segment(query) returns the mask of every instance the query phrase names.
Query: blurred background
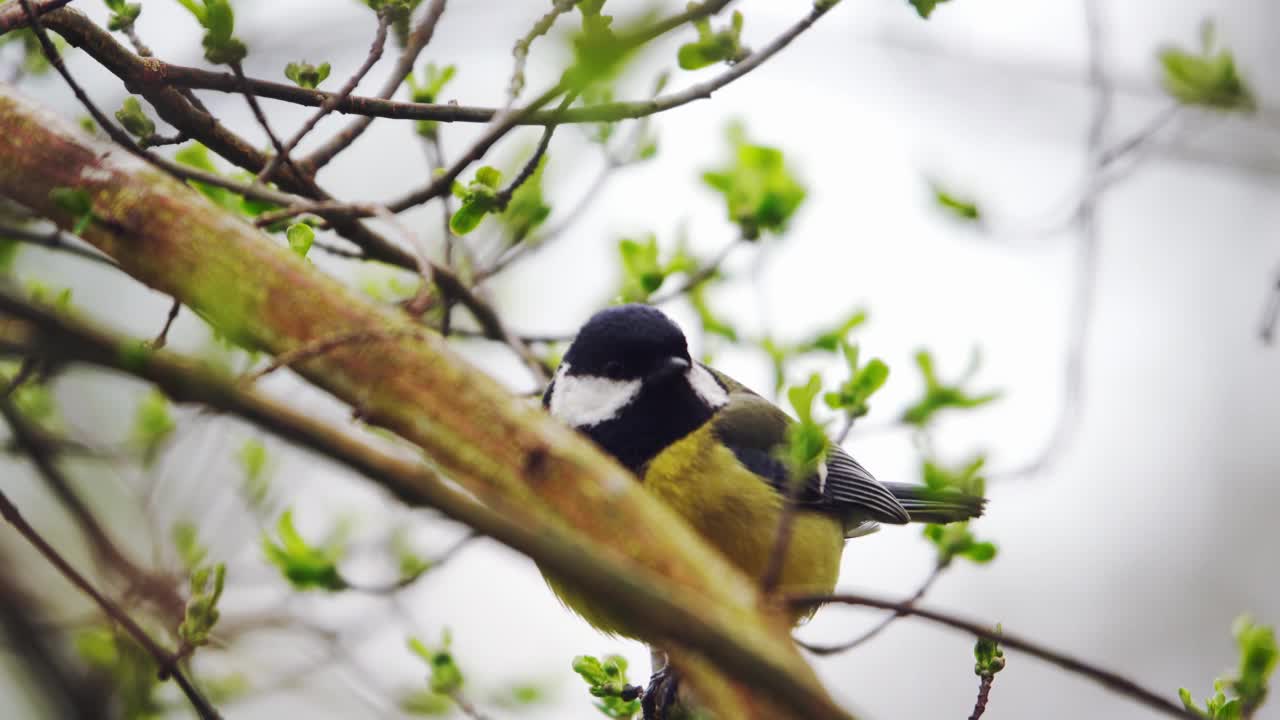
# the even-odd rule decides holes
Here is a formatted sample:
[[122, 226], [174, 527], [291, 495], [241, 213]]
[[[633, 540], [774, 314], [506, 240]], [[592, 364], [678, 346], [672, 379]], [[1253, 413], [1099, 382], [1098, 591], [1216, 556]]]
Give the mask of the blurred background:
[[[592, 200], [564, 234], [488, 284], [507, 323], [521, 333], [567, 335], [618, 291], [617, 240], [653, 233], [668, 250], [686, 237], [691, 253], [707, 259], [736, 237], [720, 199], [699, 177], [730, 154], [724, 128], [736, 118], [753, 141], [779, 148], [809, 194], [786, 235], [734, 250], [713, 296], [716, 310], [752, 337], [802, 338], [864, 307], [870, 318], [852, 337], [893, 371], [845, 446], [881, 480], [919, 481], [919, 438], [895, 420], [922, 392], [912, 355], [927, 347], [947, 380], [964, 374], [976, 347], [983, 361], [968, 386], [1002, 393], [982, 409], [942, 416], [930, 434], [939, 459], [957, 463], [987, 453], [989, 510], [972, 529], [1000, 547], [992, 564], [954, 563], [923, 603], [981, 619], [1124, 673], [1171, 696], [1183, 685], [1200, 698], [1237, 661], [1230, 622], [1244, 612], [1270, 624], [1280, 619], [1274, 511], [1279, 507], [1280, 351], [1259, 338], [1264, 306], [1276, 280], [1280, 113], [1276, 5], [1172, 0], [1099, 4], [1092, 36], [1079, 0], [960, 0], [942, 5], [926, 23], [902, 0], [845, 1], [777, 57], [712, 97], [654, 117], [658, 156], [602, 176], [603, 155], [579, 127], [563, 127], [554, 138], [543, 180], [554, 227], [585, 194]], [[649, 657], [641, 645], [600, 635], [559, 605], [530, 561], [486, 539], [465, 544], [446, 564], [393, 594], [293, 592], [263, 558], [262, 535], [288, 507], [306, 538], [345, 537], [344, 574], [374, 584], [395, 580], [394, 542], [432, 558], [465, 533], [432, 513], [407, 511], [364, 482], [234, 421], [179, 407], [175, 432], [150, 467], [74, 461], [64, 465], [115, 536], [142, 561], [177, 570], [170, 528], [188, 522], [228, 572], [221, 647], [197, 653], [198, 674], [232, 685], [226, 717], [400, 717], [399, 699], [424, 685], [425, 667], [405, 647], [409, 634], [436, 644], [448, 628], [470, 699], [490, 718], [598, 718], [569, 663], [575, 655], [619, 653], [632, 660], [632, 680], [646, 677]], [[832, 694], [869, 718], [962, 717], [971, 709], [976, 688], [971, 638], [905, 618], [856, 651], [814, 661]], [[249, 44], [248, 75], [282, 81], [286, 61], [331, 61], [335, 89], [364, 58], [374, 26], [369, 10], [353, 0], [237, 4], [237, 32]], [[442, 101], [500, 105], [511, 70], [510, 47], [550, 5], [532, 0], [453, 2], [422, 59], [459, 68]], [[73, 304], [93, 320], [143, 338], [156, 335], [170, 302], [106, 268], [27, 247], [14, 266], [17, 280], [73, 290]], [[1206, 17], [1235, 56], [1261, 105], [1251, 116], [1184, 109], [1142, 136], [1174, 103], [1160, 87], [1157, 50], [1169, 44], [1195, 48]], [[1156, 715], [1081, 679], [1011, 651], [986, 718], [1144, 718]], [[411, 123], [381, 120], [319, 177], [335, 196], [353, 200], [389, 199], [421, 184], [429, 171]], [[102, 447], [125, 446], [147, 388], [117, 377], [75, 370], [53, 384], [59, 421], [70, 434]], [[841, 587], [907, 596], [930, 574], [936, 553], [915, 528], [890, 528], [847, 545]], [[70, 629], [93, 621], [93, 609], [11, 532], [0, 531], [0, 555], [41, 604], [41, 621]], [[0, 458], [0, 487], [74, 562], [92, 568], [92, 555], [26, 461]], [[136, 29], [160, 58], [202, 67], [198, 27], [177, 3], [147, 0]], [[699, 337], [697, 313], [683, 300], [666, 307], [722, 370], [767, 393], [774, 381], [765, 355]], [[1101, 179], [1091, 166], [1088, 137], [1100, 107], [1089, 69], [1092, 40], [1114, 93], [1101, 148], [1141, 135], [1143, 143]], [[811, 3], [741, 0], [746, 45], [762, 46], [806, 12]], [[0, 703], [7, 717], [45, 717], [21, 661], [0, 647]], [[644, 54], [621, 83], [619, 98], [642, 97], [693, 31], [685, 30]], [[875, 613], [827, 608], [798, 633], [814, 643], [846, 640], [879, 621]], [[564, 39], [573, 16], [532, 49], [527, 97], [554, 80], [570, 59]], [[254, 360], [218, 345], [200, 319], [183, 311], [169, 345], [245, 368]], [[461, 340], [458, 347], [517, 391], [534, 390], [533, 381], [503, 348]], [[120, 82], [75, 50], [68, 63], [103, 108], [117, 109], [127, 94]], [[350, 410], [282, 372], [263, 385], [299, 405], [339, 420]], [[19, 89], [74, 120], [85, 114], [59, 77], [24, 76]], [[267, 146], [242, 97], [201, 92], [211, 111], [262, 148]], [[266, 500], [246, 501], [243, 447], [260, 439], [266, 450]], [[489, 157], [513, 172], [539, 137], [526, 127], [501, 142]], [[387, 272], [312, 254], [318, 266], [370, 287], [388, 284]], [[274, 125], [289, 135], [312, 110], [264, 100]], [[446, 155], [456, 158], [481, 128], [452, 124], [439, 130]], [[795, 362], [789, 382], [818, 369], [834, 384], [844, 369], [837, 356]], [[438, 205], [405, 214], [419, 234], [440, 246]], [[935, 186], [978, 203], [978, 222], [938, 206]], [[390, 50], [360, 88], [372, 94], [397, 54]], [[652, 5], [610, 0], [605, 11], [635, 17]], [[721, 68], [672, 75], [673, 89], [720, 73]], [[347, 122], [335, 114], [303, 146], [305, 151]], [[189, 713], [172, 687], [160, 688], [175, 717]], [[105, 7], [85, 0], [73, 4], [105, 25]], [[467, 238], [477, 250], [495, 242], [491, 226]], [[10, 46], [0, 58], [0, 77], [20, 59]], [[1088, 224], [1074, 212], [1083, 201], [1093, 206]], [[1258, 716], [1280, 718], [1275, 702]]]

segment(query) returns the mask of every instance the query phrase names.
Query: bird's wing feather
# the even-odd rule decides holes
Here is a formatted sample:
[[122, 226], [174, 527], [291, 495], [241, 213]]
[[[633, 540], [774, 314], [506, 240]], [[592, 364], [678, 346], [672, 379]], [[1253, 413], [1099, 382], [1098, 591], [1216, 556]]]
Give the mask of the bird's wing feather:
[[[793, 421], [779, 408], [722, 373], [711, 371], [729, 391], [730, 402], [718, 411], [712, 422], [718, 439], [732, 450], [742, 464], [782, 494], [788, 488], [788, 471], [786, 465], [777, 455], [787, 442], [787, 430]], [[846, 515], [865, 515], [865, 519], [894, 524], [904, 524], [910, 519], [906, 510], [890, 491], [842, 449], [832, 444], [819, 472], [806, 479], [795, 500], [803, 507]]]

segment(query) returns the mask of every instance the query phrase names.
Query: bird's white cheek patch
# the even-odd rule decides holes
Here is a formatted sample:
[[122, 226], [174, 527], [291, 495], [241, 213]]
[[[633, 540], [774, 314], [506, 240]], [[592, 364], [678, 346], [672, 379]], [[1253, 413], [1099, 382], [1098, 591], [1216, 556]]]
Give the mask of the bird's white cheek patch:
[[728, 393], [715, 378], [709, 370], [699, 364], [695, 364], [687, 372], [687, 378], [690, 385], [706, 404], [713, 408], [718, 408], [728, 403], [729, 399]]
[[626, 381], [592, 376], [575, 376], [567, 374], [567, 366], [562, 366], [555, 379], [549, 403], [549, 411], [553, 416], [574, 427], [582, 428], [598, 424], [613, 418], [637, 396], [641, 388], [641, 380]]

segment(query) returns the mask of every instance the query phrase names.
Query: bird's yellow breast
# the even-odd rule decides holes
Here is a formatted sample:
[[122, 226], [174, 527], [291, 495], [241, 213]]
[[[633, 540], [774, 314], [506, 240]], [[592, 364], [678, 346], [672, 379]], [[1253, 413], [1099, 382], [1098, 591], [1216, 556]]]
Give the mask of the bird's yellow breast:
[[[682, 516], [690, 525], [752, 579], [762, 578], [774, 543], [783, 499], [769, 484], [741, 464], [731, 450], [715, 439], [711, 422], [666, 448], [649, 463], [641, 479], [645, 488]], [[790, 543], [778, 590], [788, 593], [828, 593], [835, 587], [844, 541], [843, 525], [837, 517], [802, 510], [796, 514]], [[622, 619], [609, 617], [586, 601], [583, 596], [548, 577], [548, 581], [564, 603], [600, 629], [610, 633], [632, 636]]]

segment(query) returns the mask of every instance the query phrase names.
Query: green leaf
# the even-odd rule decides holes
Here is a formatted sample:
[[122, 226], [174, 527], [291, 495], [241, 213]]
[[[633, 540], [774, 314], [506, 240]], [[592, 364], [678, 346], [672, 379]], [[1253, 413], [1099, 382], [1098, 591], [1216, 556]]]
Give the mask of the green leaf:
[[294, 527], [291, 510], [286, 510], [279, 518], [276, 529], [279, 541], [274, 540], [268, 535], [263, 536], [263, 547], [266, 558], [279, 569], [292, 586], [299, 590], [319, 589], [333, 591], [345, 589], [347, 585], [338, 572], [336, 564], [341, 555], [341, 547], [334, 545], [318, 547], [307, 544]]
[[976, 370], [979, 364], [979, 357], [975, 350], [970, 368], [961, 379], [953, 383], [943, 383], [936, 375], [932, 354], [926, 350], [918, 350], [915, 359], [925, 384], [924, 393], [920, 400], [907, 408], [902, 417], [904, 422], [923, 428], [931, 422], [940, 411], [948, 409], [970, 409], [980, 407], [993, 401], [1000, 396], [1000, 392], [990, 392], [974, 394], [961, 387]]
[[268, 454], [265, 446], [259, 439], [250, 439], [244, 443], [237, 455], [243, 474], [242, 490], [249, 504], [257, 509], [263, 507], [270, 491], [270, 479], [268, 471]]
[[112, 12], [108, 22], [108, 29], [112, 31], [124, 30], [132, 27], [139, 16], [141, 11], [141, 5], [137, 3], [129, 3], [122, 0], [106, 0], [106, 4]]
[[[456, 73], [456, 66], [451, 64], [442, 68], [433, 63], [429, 62], [423, 68], [423, 78], [420, 82], [415, 73], [410, 73], [407, 79], [411, 92], [411, 99], [416, 103], [433, 104], [437, 102], [446, 85], [452, 80]], [[438, 126], [438, 121], [428, 120], [421, 120], [416, 123], [416, 130], [419, 135], [429, 138], [434, 137]]]
[[741, 45], [740, 38], [743, 22], [743, 15], [736, 10], [729, 25], [718, 31], [712, 31], [709, 19], [703, 18], [695, 21], [694, 26], [698, 33], [698, 40], [682, 45], [678, 51], [678, 63], [681, 68], [687, 70], [695, 70], [720, 62], [727, 62], [741, 59], [747, 52]]
[[908, 0], [915, 9], [919, 16], [924, 19], [928, 19], [937, 6], [950, 0]]
[[[198, 142], [194, 141], [185, 145], [176, 152], [174, 158], [178, 162], [211, 173], [219, 173], [219, 169], [211, 157], [207, 148]], [[232, 212], [239, 213], [243, 207], [243, 198], [238, 194], [224, 188], [203, 183], [189, 179], [188, 184], [222, 208]]]
[[82, 188], [56, 187], [49, 192], [50, 200], [59, 208], [76, 220], [71, 232], [76, 235], [81, 235], [95, 218], [92, 205], [92, 199], [88, 191]]
[[947, 189], [937, 181], [929, 183], [935, 204], [946, 213], [966, 222], [979, 222], [982, 218], [981, 210], [973, 200], [962, 197]]
[[[992, 678], [1005, 667], [1006, 661], [998, 640], [982, 637], [977, 640], [974, 649], [975, 661], [975, 674], [981, 677]], [[1003, 630], [999, 624], [995, 627], [995, 633], [998, 637]]]
[[324, 62], [317, 66], [302, 61], [287, 63], [284, 75], [300, 87], [311, 89], [317, 88], [330, 74], [331, 68], [330, 63]]
[[219, 563], [211, 568], [205, 567], [195, 570], [191, 577], [191, 597], [186, 604], [184, 618], [179, 627], [178, 632], [180, 639], [189, 646], [198, 647], [207, 644], [211, 633], [220, 618], [220, 612], [217, 606], [223, 592], [225, 580], [225, 564]]
[[171, 533], [175, 548], [183, 565], [189, 572], [193, 572], [203, 564], [208, 555], [208, 548], [199, 541], [198, 531], [195, 525], [187, 521], [182, 521], [174, 524]]
[[450, 219], [450, 228], [455, 234], [464, 235], [474, 230], [483, 220], [487, 214], [498, 210], [497, 191], [501, 182], [501, 172], [490, 166], [484, 166], [478, 170], [473, 180], [463, 189], [458, 183], [453, 186], [453, 193], [463, 201]]
[[412, 637], [408, 640], [409, 649], [425, 661], [430, 671], [429, 687], [432, 692], [442, 695], [451, 696], [463, 687], [465, 679], [450, 649], [452, 635], [446, 630], [443, 634], [441, 645], [434, 647], [429, 647], [419, 639]]
[[153, 463], [162, 445], [172, 434], [177, 427], [171, 415], [168, 398], [156, 389], [145, 396], [135, 412], [134, 423], [132, 433], [134, 444], [141, 449], [145, 466]]
[[0, 236], [0, 275], [8, 274], [12, 270], [14, 262], [20, 250], [22, 243], [15, 239]]
[[889, 367], [878, 358], [871, 359], [865, 366], [859, 365], [859, 348], [841, 338], [839, 342], [849, 370], [849, 378], [836, 391], [824, 394], [824, 401], [832, 410], [843, 410], [848, 417], [856, 419], [869, 413], [869, 399], [888, 381]]
[[806, 191], [786, 165], [782, 151], [775, 148], [747, 143], [740, 127], [731, 126], [728, 134], [733, 150], [733, 159], [729, 164], [717, 170], [704, 171], [702, 176], [705, 183], [724, 196], [730, 220], [738, 225], [745, 239], [757, 239], [763, 231], [781, 235], [806, 197]]
[[543, 171], [547, 163], [547, 156], [544, 154], [530, 177], [514, 191], [506, 208], [497, 217], [509, 232], [511, 246], [521, 242], [548, 218], [552, 208], [545, 202], [542, 183]]
[[291, 250], [301, 258], [305, 258], [313, 244], [315, 237], [315, 232], [309, 225], [302, 223], [293, 223], [287, 229], [286, 234], [287, 240]]
[[123, 103], [122, 108], [115, 113], [116, 118], [129, 133], [141, 139], [147, 139], [155, 134], [155, 124], [145, 113], [136, 97], [130, 96]]
[[625, 659], [617, 655], [606, 656], [603, 660], [584, 655], [573, 658], [572, 669], [587, 683], [590, 694], [599, 700], [594, 704], [598, 711], [607, 717], [629, 719], [641, 711], [641, 703], [635, 696], [634, 691], [628, 691], [627, 663]]
[[1172, 46], [1166, 47], [1157, 52], [1162, 71], [1161, 81], [1167, 93], [1182, 104], [1229, 112], [1234, 111], [1250, 113], [1257, 109], [1257, 101], [1252, 89], [1238, 69], [1232, 52], [1227, 49], [1215, 49], [1212, 26], [1207, 24], [1202, 31], [1203, 45], [1199, 53]]

